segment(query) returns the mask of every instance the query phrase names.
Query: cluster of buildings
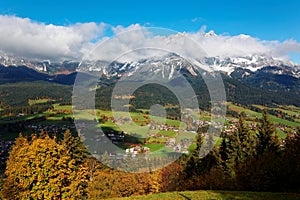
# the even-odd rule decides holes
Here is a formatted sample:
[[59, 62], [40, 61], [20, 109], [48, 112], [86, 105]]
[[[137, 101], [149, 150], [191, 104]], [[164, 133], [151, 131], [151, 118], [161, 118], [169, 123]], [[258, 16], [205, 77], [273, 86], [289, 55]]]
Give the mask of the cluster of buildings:
[[148, 153], [152, 152], [150, 150], [150, 148], [142, 146], [143, 145], [137, 144], [135, 145], [131, 145], [131, 148], [129, 148], [125, 150], [126, 154], [132, 154], [130, 155], [134, 156], [141, 153]]
[[125, 158], [131, 157], [133, 158], [137, 156], [139, 154], [144, 153], [142, 154], [147, 154], [151, 153], [150, 148], [146, 147], [141, 146], [143, 145], [137, 144], [132, 144], [131, 147], [125, 150], [125, 153], [117, 152], [110, 152], [109, 155], [109, 159], [112, 160], [121, 160]]
[[177, 132], [180, 130], [176, 127], [170, 126], [171, 125], [161, 124], [157, 124], [153, 125], [155, 124], [150, 124], [149, 127], [150, 130], [154, 130], [165, 131], [172, 131]]
[[125, 135], [124, 132], [119, 132], [121, 133], [113, 131], [108, 131], [110, 132], [106, 133], [106, 136], [110, 139], [112, 143], [117, 144], [121, 142], [124, 142]]
[[62, 134], [68, 130], [72, 131], [70, 132], [75, 132], [76, 130], [76, 128], [74, 124], [72, 125], [64, 125], [60, 126], [53, 124], [31, 124], [27, 126], [27, 128], [30, 132], [35, 133], [39, 133], [43, 131], [48, 133], [49, 134]]

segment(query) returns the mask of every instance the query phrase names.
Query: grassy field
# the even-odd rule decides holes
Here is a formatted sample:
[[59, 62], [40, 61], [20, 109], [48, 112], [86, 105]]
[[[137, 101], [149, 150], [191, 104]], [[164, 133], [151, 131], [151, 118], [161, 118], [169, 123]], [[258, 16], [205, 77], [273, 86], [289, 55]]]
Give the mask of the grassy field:
[[119, 129], [119, 128], [116, 124], [109, 120], [99, 126], [102, 128], [108, 128], [112, 129], [116, 131], [121, 131], [121, 129]]
[[146, 147], [150, 148], [151, 152], [158, 151], [158, 150], [163, 148], [166, 146], [163, 144], [145, 144]]
[[144, 196], [135, 196], [124, 198], [112, 198], [109, 200], [158, 200], [162, 199], [169, 200], [231, 200], [233, 199], [246, 200], [291, 200], [300, 199], [300, 194], [284, 193], [279, 193], [257, 192], [252, 192], [232, 191], [185, 191], [183, 192], [162, 193]]
[[195, 139], [196, 138], [196, 134], [192, 132], [186, 131], [185, 132], [181, 132], [178, 136], [177, 134], [176, 141], [178, 143], [183, 139], [187, 138], [188, 139]]
[[[180, 124], [182, 129], [185, 129], [186, 124], [177, 120], [172, 120], [154, 116], [145, 116], [145, 114], [140, 112], [131, 112], [130, 115], [134, 122], [126, 122], [120, 127], [113, 123], [111, 119], [113, 116], [112, 111], [98, 110], [92, 111], [93, 110], [76, 111], [76, 119], [88, 119], [92, 120], [96, 118], [101, 118], [102, 114], [110, 118], [106, 123], [99, 125], [99, 127], [112, 129], [118, 131], [124, 130], [126, 132], [130, 134], [140, 134], [136, 137], [148, 138], [149, 126], [145, 126], [152, 120], [158, 124], [165, 124], [168, 126], [179, 127]], [[45, 116], [49, 116], [46, 121], [38, 122], [38, 124], [52, 124], [60, 126], [70, 123], [61, 119], [64, 117], [74, 117], [72, 113], [72, 105], [65, 105], [53, 104], [54, 108], [53, 111], [47, 111], [43, 113], [24, 116], [16, 116], [8, 120], [6, 116], [0, 116], [0, 124], [13, 123], [38, 117]], [[287, 131], [292, 127], [300, 127], [300, 117], [296, 117], [300, 115], [300, 108], [293, 106], [280, 106], [273, 108], [257, 105], [252, 105], [261, 109], [276, 109], [285, 113], [290, 116], [295, 118], [295, 122], [286, 120], [273, 115], [269, 116], [270, 120], [276, 125], [280, 123], [288, 126]], [[256, 118], [261, 118], [261, 113], [256, 112], [238, 105], [228, 102], [228, 109], [239, 113], [244, 112], [248, 115], [249, 123]], [[176, 137], [177, 142], [185, 138], [194, 138], [195, 134], [191, 132], [187, 132], [181, 131], [179, 135], [173, 131], [160, 131], [151, 131], [149, 132], [158, 133], [170, 137]], [[209, 112], [202, 111], [198, 115], [199, 119], [210, 121], [210, 117]], [[48, 99], [41, 99], [37, 100], [28, 100], [32, 104], [43, 103], [50, 100]], [[285, 138], [286, 134], [278, 128], [277, 133], [281, 138]], [[124, 117], [124, 112], [116, 112], [115, 116]], [[17, 135], [11, 133], [4, 137], [12, 138]], [[229, 119], [235, 119], [237, 118], [227, 117], [227, 124]], [[146, 113], [147, 110], [140, 110]], [[60, 113], [56, 114], [59, 110]], [[151, 148], [158, 149], [156, 147]]]
[[28, 102], [29, 105], [32, 105], [44, 103], [51, 101], [53, 101], [51, 99], [47, 98], [43, 99], [29, 99]]
[[278, 108], [269, 108], [264, 106], [258, 105], [253, 105], [253, 106], [258, 108], [262, 110], [265, 109], [271, 110], [271, 109], [275, 110], [279, 110], [289, 115], [299, 115], [300, 113], [300, 108], [293, 106], [278, 106]]
[[17, 122], [21, 121], [28, 120], [44, 116], [46, 115], [42, 113], [39, 114], [35, 114], [24, 116], [15, 116], [11, 118], [13, 119], [8, 119], [11, 117], [1, 116], [0, 117], [0, 124], [14, 123]]
[[233, 104], [230, 102], [228, 102], [228, 110], [231, 110], [236, 112], [240, 114], [241, 112], [245, 112], [244, 113], [251, 116], [252, 117], [256, 117], [261, 118], [262, 114], [251, 110], [243, 107], [242, 106], [238, 106], [234, 104]]
[[286, 133], [282, 131], [279, 129], [277, 129], [277, 134], [280, 138], [284, 139], [286, 137]]
[[[243, 112], [248, 115], [253, 119], [262, 117], [262, 114], [240, 106], [235, 105], [230, 102], [228, 102], [228, 110], [231, 110], [236, 112], [239, 113]], [[298, 122], [294, 122], [279, 118], [277, 116], [271, 115], [269, 117], [270, 119], [275, 125], [280, 123], [281, 124], [293, 127], [297, 127], [300, 126], [300, 123]], [[294, 106], [294, 111], [287, 112], [290, 110], [286, 110], [279, 108], [275, 108], [281, 110], [287, 113], [294, 114], [299, 114], [300, 116], [300, 112], [297, 112], [296, 108]], [[275, 109], [273, 108], [268, 108], [264, 106], [253, 105], [261, 109]], [[286, 108], [288, 108], [287, 106]]]
[[159, 134], [170, 137], [175, 137], [177, 133], [174, 131], [170, 131], [160, 130], [162, 131], [158, 131], [158, 135]]

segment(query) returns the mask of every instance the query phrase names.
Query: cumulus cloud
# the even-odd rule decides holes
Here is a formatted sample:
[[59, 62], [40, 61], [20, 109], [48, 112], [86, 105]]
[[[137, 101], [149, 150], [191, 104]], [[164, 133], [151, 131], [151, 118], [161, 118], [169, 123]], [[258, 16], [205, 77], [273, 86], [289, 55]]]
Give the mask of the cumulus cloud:
[[[138, 24], [134, 24], [127, 27], [121, 26], [112, 26], [108, 24], [91, 22], [89, 23], [81, 23], [64, 26], [40, 23], [27, 18], [21, 18], [14, 16], [0, 16], [0, 51], [12, 54], [33, 58], [54, 59], [58, 60], [65, 59], [76, 59], [80, 60], [81, 58], [92, 59], [129, 61], [156, 56], [160, 56], [167, 53], [173, 52], [186, 57], [200, 58], [203, 56], [217, 56], [221, 57], [236, 56], [246, 56], [256, 54], [271, 56], [281, 59], [287, 59], [290, 52], [300, 52], [300, 43], [294, 40], [287, 40], [283, 42], [275, 41], [267, 41], [241, 34], [236, 36], [222, 35], [218, 35], [211, 31], [207, 32], [204, 27], [197, 32], [191, 33], [187, 32], [179, 33], [171, 30], [159, 28], [147, 28]], [[115, 34], [109, 38], [104, 32], [109, 29]]]
[[107, 38], [99, 42], [96, 50], [92, 52], [92, 57], [95, 59], [104, 59], [111, 60], [118, 59], [122, 61], [127, 61], [161, 55], [169, 52], [173, 52], [186, 57], [199, 58], [204, 56], [208, 57], [212, 57], [216, 56], [221, 57], [242, 56], [259, 55], [263, 55], [272, 57], [283, 60], [284, 59], [289, 59], [287, 55], [291, 52], [300, 52], [300, 43], [294, 40], [287, 40], [283, 42], [275, 41], [268, 41], [242, 34], [234, 36], [222, 35], [217, 35], [212, 31], [206, 32], [205, 27], [194, 33], [178, 33], [171, 30], [158, 28], [146, 28], [137, 24], [126, 27], [119, 26], [112, 28], [116, 36], [111, 39]]
[[51, 59], [64, 58], [81, 58], [83, 52], [85, 48], [89, 48], [91, 40], [99, 36], [104, 30], [105, 24], [97, 24], [93, 22], [89, 23], [82, 23], [66, 26], [58, 26], [50, 24], [39, 23], [26, 18], [21, 18], [13, 16], [2, 16], [0, 18], [0, 49], [5, 52], [27, 57]]
[[137, 24], [135, 24], [128, 27], [119, 26], [112, 28], [115, 34], [114, 38], [106, 38], [99, 42], [96, 47], [87, 57], [87, 59], [113, 60], [126, 61], [149, 58], [149, 57], [162, 56], [169, 53], [175, 53], [181, 55], [185, 57], [189, 57], [198, 58], [206, 55], [205, 51], [194, 41], [189, 37], [187, 33], [178, 33], [174, 31], [166, 29], [160, 28], [146, 28]]
[[274, 55], [275, 56], [283, 56], [287, 58], [289, 53], [300, 53], [300, 43], [294, 40], [287, 40], [281, 43], [277, 41], [273, 42], [273, 47], [272, 52]]
[[194, 40], [199, 42], [200, 46], [206, 51], [209, 56], [218, 56], [222, 57], [231, 56], [236, 56], [254, 54], [269, 54], [270, 50], [269, 46], [264, 41], [260, 41], [259, 39], [251, 37], [246, 35], [230, 36], [217, 35], [212, 31], [207, 33], [197, 32], [199, 33], [189, 34], [189, 37], [193, 38]]

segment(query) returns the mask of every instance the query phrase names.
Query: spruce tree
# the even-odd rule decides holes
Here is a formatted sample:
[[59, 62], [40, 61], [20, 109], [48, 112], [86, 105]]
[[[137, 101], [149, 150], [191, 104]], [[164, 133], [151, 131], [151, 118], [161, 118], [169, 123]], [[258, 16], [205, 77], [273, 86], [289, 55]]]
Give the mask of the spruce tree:
[[202, 128], [204, 129], [199, 129], [198, 135], [196, 143], [197, 144], [196, 148], [193, 152], [189, 157], [184, 170], [187, 175], [187, 177], [195, 176], [199, 176], [209, 172], [212, 168], [220, 164], [221, 162], [220, 156], [218, 151], [216, 147], [214, 147], [214, 140], [213, 131], [210, 132], [212, 133], [203, 133], [206, 134], [206, 141], [204, 141], [204, 137], [202, 135], [202, 131], [207, 131], [207, 128]]
[[207, 145], [203, 147], [204, 149], [205, 156], [201, 158], [198, 165], [199, 165], [199, 174], [202, 174], [209, 173], [212, 168], [221, 164], [221, 160], [219, 152], [217, 148], [216, 146], [215, 148], [215, 141], [214, 137], [213, 132], [209, 133], [208, 134], [206, 144], [204, 145]]
[[300, 187], [299, 189], [300, 181], [300, 129], [299, 126], [295, 133], [292, 133], [287, 136], [285, 140], [286, 142], [285, 147], [284, 156], [281, 157], [282, 163], [282, 170], [280, 176], [281, 180], [279, 181], [283, 184], [279, 185], [286, 191], [300, 192]]
[[219, 151], [220, 156], [221, 160], [221, 164], [224, 170], [228, 170], [227, 162], [229, 158], [228, 145], [228, 141], [226, 141], [226, 137], [228, 136], [224, 136], [223, 135], [222, 140]]
[[277, 136], [276, 129], [273, 123], [269, 120], [268, 115], [266, 110], [264, 110], [262, 114], [261, 124], [260, 125], [258, 131], [258, 136], [257, 134], [258, 139], [257, 152], [258, 156], [260, 156], [267, 152], [278, 153], [280, 149], [279, 147], [280, 145], [280, 141], [278, 137]]
[[239, 120], [237, 124], [236, 125], [236, 130], [234, 130], [231, 134], [227, 135], [228, 139], [227, 142], [228, 142], [227, 146], [228, 150], [228, 156], [229, 158], [227, 159], [226, 166], [230, 172], [232, 176], [234, 176], [236, 167], [247, 160], [255, 156], [256, 152], [256, 149], [257, 139], [255, 135], [249, 128], [249, 127], [242, 116], [239, 116]]
[[198, 167], [200, 159], [199, 155], [201, 147], [203, 143], [203, 137], [201, 132], [198, 132], [198, 134], [196, 140], [196, 149], [191, 153], [187, 159], [184, 169], [184, 171], [186, 175], [188, 178], [194, 176], [192, 175], [197, 175], [198, 171]]

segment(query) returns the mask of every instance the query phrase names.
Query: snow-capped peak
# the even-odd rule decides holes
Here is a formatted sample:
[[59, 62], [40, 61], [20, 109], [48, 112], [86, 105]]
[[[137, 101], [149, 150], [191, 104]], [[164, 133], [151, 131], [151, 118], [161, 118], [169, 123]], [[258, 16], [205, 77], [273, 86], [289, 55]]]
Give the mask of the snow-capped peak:
[[[63, 70], [68, 71], [68, 67], [76, 68], [80, 71], [94, 71], [101, 72], [108, 77], [120, 77], [126, 74], [131, 75], [143, 66], [147, 66], [148, 72], [160, 73], [164, 76], [168, 76], [170, 80], [175, 70], [180, 70], [184, 68], [194, 76], [197, 75], [197, 68], [206, 71], [218, 71], [223, 72], [229, 75], [237, 69], [249, 70], [252, 72], [256, 72], [256, 71], [266, 67], [274, 67], [278, 68], [271, 73], [282, 74], [287, 73], [292, 76], [299, 78], [300, 76], [300, 65], [287, 61], [278, 58], [274, 58], [266, 55], [252, 55], [224, 57], [207, 57], [194, 60], [198, 62], [191, 62], [173, 53], [162, 56], [158, 56], [140, 60], [127, 62], [116, 62], [110, 63], [106, 61], [86, 61], [79, 63], [81, 64], [71, 61], [67, 61], [60, 63], [53, 63], [50, 61], [31, 61], [16, 57], [4, 55], [0, 56], [0, 63], [4, 66], [19, 66], [24, 65], [37, 70], [46, 72], [52, 69], [50, 68], [57, 68], [55, 71]], [[210, 36], [214, 34], [213, 30], [210, 34]]]

